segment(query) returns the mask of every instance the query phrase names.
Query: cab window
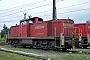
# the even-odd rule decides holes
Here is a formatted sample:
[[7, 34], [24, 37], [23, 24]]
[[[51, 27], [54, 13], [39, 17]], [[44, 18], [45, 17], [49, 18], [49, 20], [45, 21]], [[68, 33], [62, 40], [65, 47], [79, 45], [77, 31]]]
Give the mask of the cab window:
[[29, 20], [29, 23], [33, 23], [33, 21]]
[[26, 21], [25, 22], [24, 20], [23, 25], [26, 25]]

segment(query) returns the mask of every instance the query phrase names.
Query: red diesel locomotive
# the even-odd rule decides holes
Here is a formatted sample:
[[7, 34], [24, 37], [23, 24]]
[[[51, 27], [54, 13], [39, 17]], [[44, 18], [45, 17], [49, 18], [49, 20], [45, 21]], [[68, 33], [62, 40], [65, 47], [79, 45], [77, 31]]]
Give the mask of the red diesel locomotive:
[[73, 38], [72, 40], [72, 32], [75, 31], [74, 26], [74, 21], [70, 19], [60, 19], [47, 21], [43, 21], [43, 19], [38, 17], [33, 17], [33, 18], [22, 20], [20, 20], [20, 24], [15, 26], [11, 26], [10, 31], [10, 36], [8, 37], [8, 41], [11, 45], [15, 47], [17, 46], [21, 46], [25, 47], [28, 46], [34, 48], [49, 49], [54, 49], [58, 48], [63, 50], [70, 49], [75, 45], [76, 46], [78, 46], [79, 42], [78, 44], [78, 38], [75, 42]]

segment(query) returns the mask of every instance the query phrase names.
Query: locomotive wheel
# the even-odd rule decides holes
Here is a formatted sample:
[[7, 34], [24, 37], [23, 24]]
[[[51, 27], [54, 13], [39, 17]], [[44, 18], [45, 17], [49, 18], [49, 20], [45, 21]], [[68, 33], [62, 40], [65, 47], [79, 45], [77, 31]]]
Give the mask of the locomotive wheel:
[[30, 46], [30, 49], [34, 47], [32, 46]]
[[26, 46], [24, 45], [21, 46], [24, 48], [26, 48]]
[[12, 45], [15, 47], [17, 47], [17, 45], [15, 44]]
[[66, 48], [62, 48], [62, 50], [64, 53], [67, 49]]
[[82, 47], [86, 49], [87, 47], [88, 46], [84, 46]]

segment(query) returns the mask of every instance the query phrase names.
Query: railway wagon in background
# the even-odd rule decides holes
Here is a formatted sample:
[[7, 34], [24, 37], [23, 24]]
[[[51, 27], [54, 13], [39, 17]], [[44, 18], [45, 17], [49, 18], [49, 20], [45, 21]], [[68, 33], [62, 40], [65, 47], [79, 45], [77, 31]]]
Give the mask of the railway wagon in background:
[[[60, 48], [64, 50], [69, 49], [71, 49], [73, 44], [72, 43], [72, 33], [74, 30], [74, 21], [70, 19], [60, 19], [47, 21], [43, 21], [43, 19], [38, 17], [34, 17], [29, 19], [23, 20], [21, 20], [19, 25], [13, 26], [10, 28], [10, 36], [8, 37], [8, 41], [11, 45], [16, 47], [17, 46], [21, 46], [25, 47], [28, 46], [34, 48], [49, 49], [53, 49]], [[18, 32], [17, 34], [14, 32]], [[74, 42], [75, 44], [75, 41]]]
[[[76, 36], [80, 37], [79, 38], [79, 47], [88, 48], [86, 47], [90, 46], [90, 22], [88, 21], [85, 22], [87, 23], [83, 23], [73, 24], [75, 25], [73, 26], [78, 28], [78, 31], [76, 28], [75, 32], [76, 30]], [[80, 33], [79, 35], [77, 34]]]

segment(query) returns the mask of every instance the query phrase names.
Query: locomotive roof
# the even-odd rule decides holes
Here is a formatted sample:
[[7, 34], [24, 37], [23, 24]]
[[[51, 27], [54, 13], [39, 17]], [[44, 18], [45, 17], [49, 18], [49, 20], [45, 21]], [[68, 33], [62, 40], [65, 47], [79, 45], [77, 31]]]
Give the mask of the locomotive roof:
[[35, 20], [33, 19], [37, 18], [40, 20], [44, 20], [43, 19], [38, 17], [34, 17], [32, 18], [24, 19], [20, 20], [20, 22], [25, 21], [27, 21], [31, 19], [31, 20]]

